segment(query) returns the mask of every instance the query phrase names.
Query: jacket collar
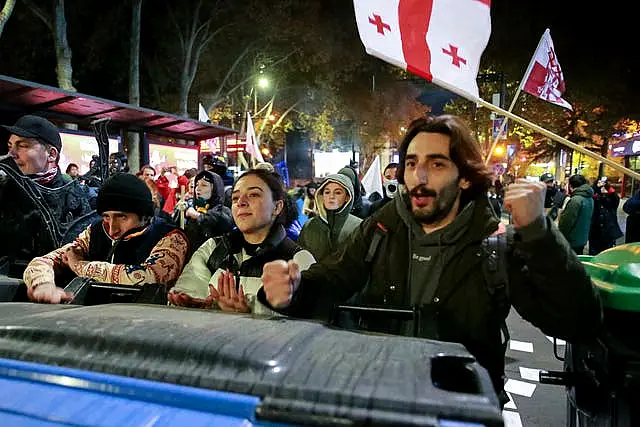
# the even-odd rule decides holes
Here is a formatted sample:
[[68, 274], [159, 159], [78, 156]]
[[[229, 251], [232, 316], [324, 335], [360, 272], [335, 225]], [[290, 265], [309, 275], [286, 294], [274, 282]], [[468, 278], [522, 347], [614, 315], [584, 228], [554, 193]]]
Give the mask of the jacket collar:
[[[256, 256], [269, 252], [277, 248], [287, 236], [286, 231], [282, 225], [273, 225], [269, 233], [263, 242], [259, 246], [256, 252]], [[229, 235], [229, 241], [232, 254], [233, 253], [238, 253], [242, 251], [245, 241], [244, 237], [241, 231], [236, 228]]]

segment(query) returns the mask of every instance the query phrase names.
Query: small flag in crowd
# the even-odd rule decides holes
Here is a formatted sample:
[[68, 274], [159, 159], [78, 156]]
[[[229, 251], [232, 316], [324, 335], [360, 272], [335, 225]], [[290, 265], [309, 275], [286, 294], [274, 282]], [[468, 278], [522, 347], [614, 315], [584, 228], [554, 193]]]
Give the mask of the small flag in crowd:
[[206, 111], [204, 107], [200, 102], [199, 104], [199, 121], [205, 122], [205, 123], [210, 121], [208, 120], [210, 120]]
[[251, 116], [249, 112], [247, 112], [247, 119], [246, 142], [246, 146], [245, 151], [253, 157], [258, 162], [264, 162], [262, 154], [260, 151], [258, 142], [256, 137], [254, 128]]
[[521, 89], [527, 93], [554, 104], [572, 110], [571, 104], [564, 99], [563, 96], [566, 89], [562, 70], [558, 61], [550, 34], [550, 30], [546, 29], [521, 84]]

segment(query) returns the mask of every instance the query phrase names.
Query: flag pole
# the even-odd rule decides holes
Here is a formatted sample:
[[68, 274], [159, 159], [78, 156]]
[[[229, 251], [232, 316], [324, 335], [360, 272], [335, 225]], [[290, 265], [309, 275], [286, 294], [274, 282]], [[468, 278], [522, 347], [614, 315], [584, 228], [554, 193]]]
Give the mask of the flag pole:
[[[517, 101], [522, 91], [524, 83], [526, 82], [530, 74], [535, 63], [536, 55], [542, 44], [549, 29], [546, 29], [539, 41], [539, 42], [528, 66], [511, 103], [507, 111], [511, 113], [515, 107]], [[492, 144], [491, 148], [487, 154], [485, 161], [485, 165], [488, 165], [494, 151], [501, 136], [505, 130], [507, 126], [507, 120], [504, 120], [500, 127], [496, 137]]]
[[474, 96], [466, 92], [447, 83], [434, 78], [431, 82], [437, 85], [491, 110], [492, 111], [505, 116], [543, 135], [556, 142], [564, 145], [587, 156], [599, 161], [624, 174], [636, 179], [640, 179], [640, 173], [633, 171], [610, 160], [560, 136], [513, 113], [505, 110], [486, 101], [479, 97]]

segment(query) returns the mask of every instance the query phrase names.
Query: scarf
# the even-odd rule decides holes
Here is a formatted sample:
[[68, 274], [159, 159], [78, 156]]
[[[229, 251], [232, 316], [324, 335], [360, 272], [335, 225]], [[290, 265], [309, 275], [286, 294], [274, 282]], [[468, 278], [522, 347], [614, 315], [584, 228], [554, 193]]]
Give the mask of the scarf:
[[44, 172], [29, 175], [29, 178], [33, 181], [41, 185], [45, 185], [49, 183], [54, 179], [58, 172], [58, 168], [55, 167], [51, 169]]

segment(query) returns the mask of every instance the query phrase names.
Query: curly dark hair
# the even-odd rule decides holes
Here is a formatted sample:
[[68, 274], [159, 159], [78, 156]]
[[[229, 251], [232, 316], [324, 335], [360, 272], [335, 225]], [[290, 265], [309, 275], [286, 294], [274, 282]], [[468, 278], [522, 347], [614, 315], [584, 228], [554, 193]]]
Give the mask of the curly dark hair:
[[406, 155], [410, 142], [420, 133], [439, 133], [450, 137], [450, 157], [460, 172], [460, 178], [464, 178], [471, 183], [470, 189], [462, 191], [467, 200], [472, 199], [481, 194], [486, 194], [491, 183], [492, 171], [485, 165], [477, 142], [468, 126], [458, 117], [451, 115], [436, 116], [416, 119], [411, 123], [399, 149], [399, 164], [397, 172], [397, 179], [399, 183], [404, 184], [405, 161]]
[[282, 210], [276, 219], [275, 224], [286, 225], [289, 217], [288, 212], [289, 210], [286, 190], [285, 190], [282, 178], [277, 172], [270, 172], [264, 169], [250, 169], [237, 179], [232, 190], [233, 192], [239, 181], [248, 176], [255, 176], [264, 182], [269, 188], [272, 194], [272, 198], [274, 202], [281, 201], [283, 202], [283, 208]]

